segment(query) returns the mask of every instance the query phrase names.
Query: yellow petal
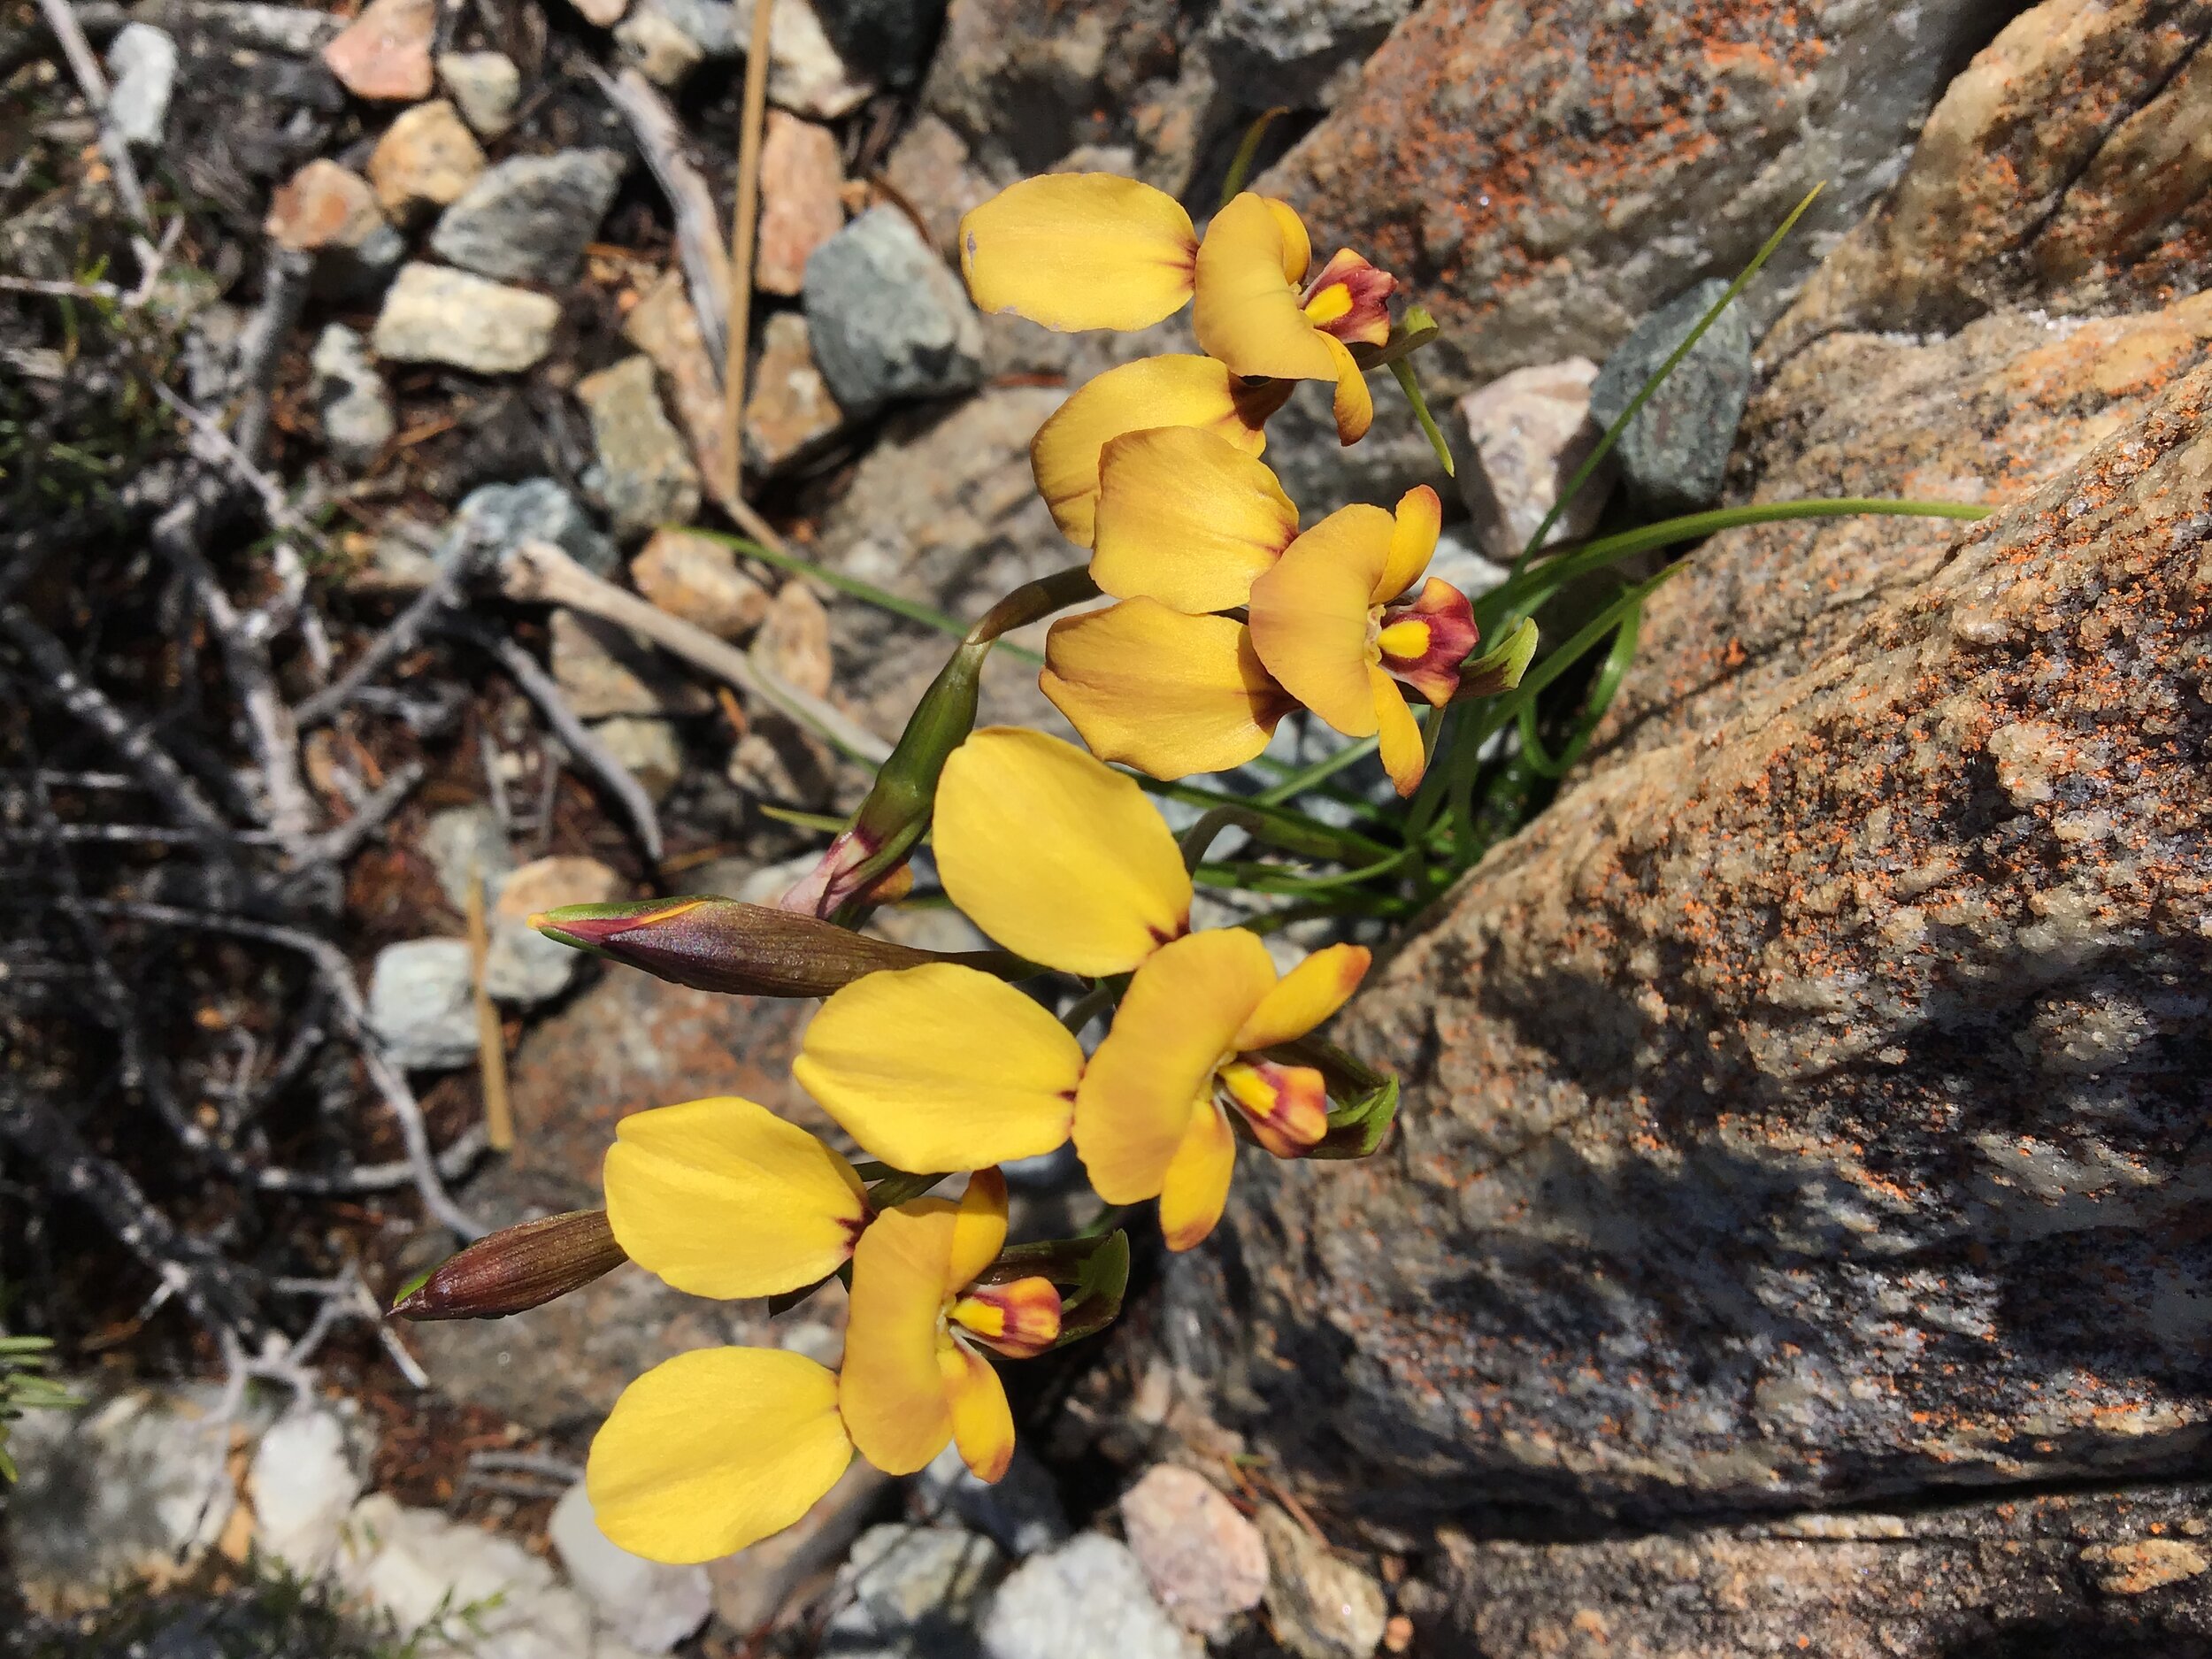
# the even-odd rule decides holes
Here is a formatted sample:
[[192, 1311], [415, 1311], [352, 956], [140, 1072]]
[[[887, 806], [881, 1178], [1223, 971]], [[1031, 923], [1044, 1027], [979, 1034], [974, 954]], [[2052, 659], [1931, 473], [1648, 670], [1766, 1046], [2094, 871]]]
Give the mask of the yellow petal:
[[1148, 596], [1193, 616], [1244, 605], [1254, 577], [1269, 569], [1298, 534], [1298, 511], [1271, 470], [1244, 449], [1203, 427], [1165, 427], [1123, 434], [1104, 446], [1091, 573], [1103, 592], [1117, 598]]
[[839, 1413], [839, 1380], [829, 1370], [801, 1355], [775, 1349], [723, 1348], [680, 1354], [631, 1382], [591, 1443], [586, 1482], [596, 1524], [611, 1540], [634, 1555], [671, 1563], [697, 1563], [729, 1555], [795, 1523], [837, 1481], [850, 1460], [852, 1445]]
[[953, 1438], [964, 1462], [979, 1480], [995, 1484], [1008, 1470], [1015, 1445], [1015, 1430], [1006, 1394], [993, 1365], [961, 1342], [950, 1342], [940, 1350], [940, 1372], [951, 1415]]
[[1193, 890], [1172, 834], [1135, 782], [1071, 744], [1031, 729], [996, 727], [978, 731], [955, 750], [943, 768], [934, 810], [934, 853], [944, 887], [956, 904], [987, 934], [1018, 955], [1069, 972], [1092, 976], [1127, 972], [1186, 928]]
[[1292, 285], [1299, 284], [1306, 275], [1311, 261], [1310, 239], [1301, 218], [1288, 204], [1273, 197], [1262, 197], [1275, 217], [1283, 242], [1282, 268], [1286, 280]]
[[1368, 684], [1367, 634], [1371, 591], [1386, 564], [1394, 520], [1379, 507], [1357, 503], [1333, 513], [1293, 543], [1274, 567], [1254, 583], [1249, 614], [1253, 642], [1262, 662], [1291, 695], [1342, 733], [1363, 737], [1376, 731], [1373, 700]]
[[1234, 1036], [1233, 1046], [1240, 1052], [1256, 1051], [1300, 1037], [1319, 1026], [1343, 1005], [1358, 987], [1372, 959], [1367, 948], [1340, 943], [1313, 952], [1273, 986]]
[[742, 1098], [720, 1096], [640, 1112], [621, 1120], [603, 1166], [608, 1217], [617, 1240], [632, 1258], [679, 1290], [701, 1296], [733, 1298], [772, 1295], [818, 1281], [844, 1263], [869, 1213], [862, 1182], [844, 1158], [810, 1134]]
[[1203, 1240], [1212, 1232], [1225, 1209], [1233, 1171], [1236, 1146], [1234, 1135], [1224, 1110], [1210, 1097], [1198, 1101], [1191, 1110], [1188, 1124], [1166, 1171], [1160, 1196], [1159, 1218], [1165, 1245], [1171, 1251], [1187, 1251]]
[[1224, 365], [1209, 357], [1174, 355], [1144, 358], [1109, 370], [1086, 383], [1040, 426], [1030, 449], [1035, 484], [1064, 535], [1085, 548], [1093, 543], [1102, 446], [1125, 433], [1159, 427], [1202, 427], [1256, 457], [1264, 449], [1263, 422], [1286, 401], [1291, 388], [1280, 385], [1248, 387], [1234, 380]]
[[1331, 358], [1335, 387], [1333, 397], [1333, 415], [1341, 445], [1348, 446], [1365, 435], [1372, 422], [1372, 397], [1363, 372], [1347, 345], [1330, 334], [1318, 334]]
[[1231, 201], [1212, 219], [1196, 257], [1194, 327], [1201, 348], [1240, 375], [1331, 380], [1338, 377], [1337, 357], [1329, 337], [1318, 331], [1300, 308], [1297, 291], [1285, 273], [1292, 263], [1282, 219], [1265, 199], [1246, 192]]
[[1062, 173], [1031, 178], [1016, 183], [963, 216], [958, 234], [962, 267], [973, 302], [987, 313], [1012, 311], [1056, 330], [1141, 329], [1171, 316], [1190, 297], [1198, 240], [1188, 215], [1171, 196], [1134, 180], [1107, 173]]
[[1131, 765], [1164, 780], [1233, 769], [1261, 754], [1283, 715], [1297, 705], [1261, 664], [1246, 626], [1227, 617], [1184, 615], [1146, 597], [1056, 622], [1048, 636], [1047, 665], [1039, 686], [1101, 759]]
[[1377, 717], [1380, 759], [1402, 798], [1411, 795], [1425, 771], [1425, 757], [1422, 732], [1396, 682], [1379, 668], [1369, 669], [1372, 704]]
[[1376, 603], [1387, 603], [1411, 589], [1431, 562], [1441, 526], [1440, 502], [1434, 489], [1424, 484], [1409, 490], [1397, 503], [1392, 524], [1386, 564], [1379, 574], [1370, 598]]
[[872, 1156], [916, 1172], [973, 1169], [1054, 1150], [1069, 1138], [1072, 1095], [1084, 1063], [1080, 1046], [1048, 1011], [1001, 979], [955, 964], [934, 964], [868, 975], [835, 993], [808, 1025], [792, 1075]]
[[1210, 1094], [1213, 1074], [1236, 1034], [1277, 981], [1266, 947], [1247, 930], [1229, 928], [1196, 933], [1167, 946], [1136, 972], [1079, 1089], [1074, 1140], [1093, 1186], [1109, 1203], [1132, 1203], [1156, 1195], [1187, 1130], [1194, 1101]]
[[853, 1443], [872, 1463], [889, 1475], [909, 1474], [925, 1466], [949, 1440], [954, 1427], [939, 1362], [940, 1347], [949, 1343], [943, 1319], [945, 1287], [956, 1227], [956, 1206], [943, 1199], [922, 1199], [887, 1210], [865, 1231], [855, 1255], [839, 1405]]
[[957, 1205], [946, 1291], [956, 1291], [967, 1286], [998, 1256], [1006, 1239], [1009, 1194], [1003, 1176], [995, 1166], [974, 1171]]

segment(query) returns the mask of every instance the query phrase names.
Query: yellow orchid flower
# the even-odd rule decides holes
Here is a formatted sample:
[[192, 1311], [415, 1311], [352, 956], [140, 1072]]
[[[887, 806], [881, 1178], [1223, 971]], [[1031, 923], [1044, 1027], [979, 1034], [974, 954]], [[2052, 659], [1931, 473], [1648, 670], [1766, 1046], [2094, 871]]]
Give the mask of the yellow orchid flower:
[[1390, 333], [1386, 304], [1396, 280], [1351, 250], [1340, 250], [1308, 280], [1312, 245], [1301, 219], [1286, 203], [1241, 192], [1214, 216], [1202, 242], [1181, 204], [1162, 191], [1115, 174], [1068, 173], [1020, 180], [963, 216], [959, 238], [963, 271], [976, 304], [988, 313], [1012, 311], [1056, 330], [1140, 329], [1163, 320], [1194, 299], [1194, 323], [1202, 350], [1242, 378], [1334, 380], [1334, 411], [1340, 442], [1356, 442], [1371, 421], [1371, 401], [1349, 343], [1382, 344]]
[[1296, 700], [1348, 737], [1379, 736], [1380, 758], [1402, 796], [1411, 794], [1425, 772], [1423, 737], [1399, 684], [1405, 683], [1435, 707], [1448, 703], [1460, 685], [1458, 671], [1478, 640], [1471, 604], [1458, 590], [1435, 579], [1402, 603], [1431, 561], [1440, 526], [1440, 504], [1433, 489], [1419, 485], [1402, 497], [1394, 514], [1366, 503], [1344, 507], [1308, 531], [1252, 586], [1248, 612], [1252, 645], [1270, 673]]
[[[913, 1473], [951, 1442], [981, 1479], [996, 1480], [1009, 1465], [1015, 1434], [1002, 1386], [977, 1345], [1022, 1357], [1044, 1350], [1059, 1334], [1059, 1293], [1042, 1278], [979, 1287], [973, 1282], [999, 1255], [1006, 1233], [1006, 1187], [995, 1170], [977, 1171], [959, 1202], [925, 1198], [891, 1208], [868, 1223], [856, 1248], [842, 1375], [802, 1355], [774, 1349], [726, 1348], [682, 1354], [633, 1380], [593, 1440], [587, 1468], [587, 1486], [599, 1526], [617, 1545], [649, 1559], [687, 1564], [733, 1553], [795, 1522], [838, 1480], [856, 1451], [888, 1474]], [[786, 1217], [757, 1209], [732, 1212], [718, 1208], [695, 1253], [707, 1254], [734, 1233], [773, 1233]], [[708, 1157], [720, 1169], [719, 1146]]]
[[[1282, 716], [1302, 704], [1348, 736], [1379, 735], [1383, 762], [1402, 795], [1417, 786], [1425, 766], [1421, 737], [1399, 684], [1440, 707], [1462, 689], [1458, 672], [1479, 637], [1469, 601], [1440, 579], [1412, 589], [1434, 552], [1441, 503], [1425, 485], [1407, 493], [1394, 514], [1367, 504], [1346, 507], [1299, 534], [1295, 510], [1267, 467], [1199, 432], [1157, 432], [1118, 440], [1107, 447], [1093, 571], [1102, 588], [1123, 603], [1054, 624], [1039, 686], [1099, 757], [1166, 779], [1237, 767], [1262, 753]], [[1248, 625], [1221, 615], [1183, 614], [1248, 605]]]
[[1267, 1149], [1287, 1157], [1310, 1150], [1326, 1131], [1326, 1091], [1318, 1071], [1271, 1060], [1263, 1051], [1308, 1033], [1339, 1009], [1364, 976], [1370, 953], [1348, 944], [1322, 949], [1279, 979], [1262, 941], [1241, 929], [1188, 933], [1192, 884], [1171, 833], [1132, 780], [1071, 745], [1032, 730], [1000, 727], [978, 731], [949, 758], [938, 789], [933, 834], [939, 872], [952, 899], [985, 933], [1019, 955], [1074, 975], [1133, 975], [1107, 1035], [1087, 1064], [1075, 1038], [1025, 995], [989, 975], [946, 964], [872, 974], [834, 994], [808, 1029], [794, 1074], [864, 1148], [901, 1168], [960, 1169], [1050, 1150], [1071, 1137], [1098, 1192], [1115, 1204], [1157, 1197], [1170, 1248], [1188, 1249], [1210, 1233], [1226, 1199], [1234, 1150], [1231, 1110]]

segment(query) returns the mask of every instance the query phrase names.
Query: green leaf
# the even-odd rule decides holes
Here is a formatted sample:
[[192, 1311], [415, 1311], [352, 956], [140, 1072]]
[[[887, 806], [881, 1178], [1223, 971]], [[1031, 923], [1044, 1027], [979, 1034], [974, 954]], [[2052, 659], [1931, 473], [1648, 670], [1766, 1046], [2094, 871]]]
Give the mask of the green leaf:
[[1276, 106], [1264, 111], [1248, 127], [1233, 157], [1223, 183], [1219, 204], [1225, 208], [1243, 189], [1266, 131], [1275, 120], [1289, 112], [1287, 106]]
[[1333, 1107], [1328, 1117], [1329, 1128], [1322, 1141], [1306, 1156], [1317, 1159], [1343, 1160], [1368, 1157], [1379, 1149], [1394, 1125], [1399, 1103], [1400, 1084], [1394, 1076], [1356, 1101]]
[[1060, 1348], [1101, 1332], [1118, 1315], [1125, 1294], [1132, 1258], [1126, 1232], [1118, 1229], [1097, 1245], [1087, 1260], [1073, 1296], [1064, 1301], [1060, 1333], [1054, 1345]]

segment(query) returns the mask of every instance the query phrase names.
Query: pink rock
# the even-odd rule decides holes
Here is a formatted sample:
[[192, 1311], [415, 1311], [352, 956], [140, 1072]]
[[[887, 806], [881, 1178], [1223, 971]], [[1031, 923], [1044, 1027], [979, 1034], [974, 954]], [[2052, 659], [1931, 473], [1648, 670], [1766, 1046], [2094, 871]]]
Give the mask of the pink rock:
[[324, 49], [324, 61], [341, 82], [356, 96], [366, 99], [414, 101], [427, 97], [434, 87], [432, 44], [436, 21], [436, 0], [374, 0]]
[[1268, 1586], [1269, 1555], [1258, 1529], [1206, 1478], [1181, 1465], [1164, 1463], [1153, 1467], [1121, 1498], [1120, 1508], [1127, 1540], [1160, 1601], [1185, 1629], [1202, 1635], [1217, 1635], [1231, 1617], [1258, 1604]]
[[281, 248], [296, 252], [318, 250], [328, 247], [357, 249], [385, 222], [369, 181], [326, 157], [311, 161], [273, 193], [264, 229]]
[[777, 110], [769, 111], [761, 154], [761, 213], [755, 274], [755, 288], [773, 294], [794, 296], [802, 291], [807, 257], [843, 227], [841, 156], [836, 136], [826, 128]]

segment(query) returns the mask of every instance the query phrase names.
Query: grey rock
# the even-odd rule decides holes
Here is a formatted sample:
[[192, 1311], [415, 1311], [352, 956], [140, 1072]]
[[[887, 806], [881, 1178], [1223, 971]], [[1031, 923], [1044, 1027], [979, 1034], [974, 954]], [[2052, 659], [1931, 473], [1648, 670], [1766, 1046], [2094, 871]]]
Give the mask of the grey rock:
[[1189, 1659], [1195, 1647], [1156, 1600], [1138, 1559], [1126, 1545], [1098, 1533], [1083, 1533], [1051, 1552], [1031, 1557], [1010, 1575], [994, 1599], [982, 1628], [983, 1651], [987, 1659]]
[[893, 1481], [862, 1458], [855, 1457], [837, 1483], [795, 1525], [741, 1551], [708, 1564], [717, 1614], [728, 1624], [742, 1632], [764, 1627], [810, 1583], [826, 1582], [849, 1552], [864, 1523], [892, 1488]]
[[401, 268], [385, 297], [371, 341], [377, 354], [388, 360], [440, 363], [486, 374], [516, 373], [534, 366], [547, 356], [560, 313], [559, 303], [549, 296], [502, 285], [464, 272], [420, 263], [409, 263]]
[[511, 157], [485, 171], [441, 216], [430, 239], [433, 251], [457, 266], [497, 279], [563, 284], [575, 280], [584, 250], [614, 199], [627, 165], [625, 157], [612, 150], [589, 150]]
[[[779, 107], [818, 119], [833, 119], [857, 107], [874, 88], [867, 77], [842, 59], [813, 7], [804, 0], [776, 0], [767, 97]], [[640, 0], [640, 9], [655, 9], [676, 25], [710, 59], [741, 56], [749, 35], [754, 6], [747, 0]]]
[[1414, 0], [1227, 0], [1215, 12], [1204, 35], [1214, 74], [1224, 86], [1233, 88], [1241, 107], [1256, 109], [1279, 104], [1295, 108], [1324, 107], [1333, 101], [1332, 79], [1363, 62], [1390, 31], [1413, 7]]
[[695, 516], [701, 501], [700, 478], [687, 443], [662, 407], [652, 360], [637, 354], [580, 380], [575, 389], [590, 419], [599, 463], [586, 480], [609, 509], [618, 533], [641, 536], [664, 523], [681, 523]]
[[839, 405], [849, 413], [865, 414], [894, 400], [945, 396], [972, 388], [981, 380], [981, 332], [978, 317], [957, 278], [933, 252], [902, 211], [887, 204], [871, 209], [815, 251], [806, 265], [804, 305], [814, 356]]
[[362, 1490], [365, 1460], [357, 1438], [336, 1412], [314, 1405], [296, 1409], [271, 1426], [256, 1448], [248, 1471], [247, 1491], [255, 1517], [255, 1550], [305, 1580], [316, 1580], [333, 1565], [345, 1517]]
[[1833, 1659], [2062, 1659], [2104, 1654], [2117, 1659], [2203, 1659], [2212, 1653], [2212, 1487], [2139, 1485], [2120, 1491], [1993, 1494], [1929, 1509], [1801, 1514], [1771, 1521], [1565, 1543], [1517, 1543], [1446, 1533], [1437, 1608], [1415, 1642], [1416, 1652], [1454, 1655], [1603, 1654], [1745, 1659], [1801, 1652]]
[[585, 1484], [579, 1480], [558, 1500], [548, 1521], [547, 1532], [570, 1580], [591, 1605], [599, 1626], [641, 1654], [665, 1654], [696, 1631], [713, 1609], [707, 1569], [695, 1565], [669, 1565], [638, 1557], [609, 1540], [599, 1528]]
[[501, 1002], [530, 1009], [558, 997], [572, 985], [583, 964], [582, 953], [549, 939], [521, 923], [502, 918], [490, 927], [485, 966], [485, 980], [488, 995]]
[[362, 1498], [348, 1518], [339, 1557], [338, 1583], [349, 1597], [386, 1619], [421, 1653], [470, 1654], [477, 1659], [557, 1659], [590, 1655], [609, 1659], [611, 1644], [595, 1640], [591, 1613], [582, 1595], [558, 1583], [552, 1567], [515, 1541], [433, 1509], [403, 1508], [385, 1493]]
[[844, 1603], [827, 1623], [818, 1651], [826, 1659], [971, 1659], [978, 1653], [976, 1628], [989, 1589], [1002, 1563], [999, 1551], [989, 1540], [955, 1527], [875, 1526], [861, 1534], [837, 1579], [837, 1596]]
[[902, 88], [915, 84], [926, 66], [946, 14], [946, 0], [820, 0], [816, 8], [824, 30], [847, 64], [889, 87]]
[[180, 57], [175, 41], [165, 32], [143, 22], [131, 22], [121, 29], [109, 47], [106, 62], [111, 79], [107, 118], [116, 132], [128, 142], [139, 146], [157, 145], [163, 139]]
[[516, 865], [506, 835], [493, 810], [488, 806], [472, 805], [442, 809], [429, 818], [420, 841], [421, 850], [431, 864], [448, 903], [457, 913], [466, 914], [469, 882], [480, 877], [492, 892]]
[[489, 138], [503, 134], [512, 123], [520, 96], [520, 73], [513, 60], [499, 51], [443, 52], [435, 61], [438, 76], [465, 120], [480, 136]]
[[956, 1446], [949, 1445], [914, 1479], [916, 1489], [928, 1514], [953, 1516], [970, 1528], [986, 1534], [1010, 1556], [1020, 1559], [1064, 1541], [1070, 1534], [1069, 1521], [1051, 1475], [1025, 1445], [1018, 1444], [1006, 1472], [997, 1483], [984, 1483], [969, 1470]]
[[310, 357], [314, 397], [319, 412], [325, 441], [334, 457], [348, 467], [362, 468], [373, 461], [396, 431], [396, 423], [390, 396], [382, 378], [369, 357], [362, 336], [341, 323], [326, 325]]
[[178, 33], [206, 32], [222, 42], [297, 58], [312, 57], [345, 28], [345, 19], [303, 7], [250, 0], [143, 0], [134, 9], [146, 20]]
[[[2108, 319], [2053, 353], [2045, 319], [1949, 343], [1854, 338], [1809, 353], [1773, 440], [1801, 460], [1757, 481], [1781, 499], [1837, 487], [1891, 494], [1902, 476], [1999, 480], [2010, 502], [1970, 531], [1735, 537], [1700, 549], [1685, 611], [1645, 635], [1634, 728], [1394, 946], [1330, 1038], [1402, 1079], [1398, 1138], [1378, 1159], [1333, 1169], [1249, 1160], [1216, 1238], [1172, 1264], [1161, 1329], [1221, 1413], [1324, 1503], [1411, 1525], [1466, 1503], [1532, 1507], [1577, 1526], [1953, 1495], [1971, 1486], [2166, 1477], [2212, 1440], [2200, 1374], [2212, 1255], [2191, 1228], [2208, 1187], [2198, 1141], [2208, 1053], [2201, 895], [2211, 878], [2212, 781], [2197, 758], [2212, 738], [2196, 612], [2212, 516], [2212, 368], [2199, 365], [2145, 409], [2139, 352], [2174, 337], [2172, 316]], [[1852, 376], [1859, 395], [1804, 426], [1854, 356], [1883, 353], [1895, 373]]]
[[[1699, 511], [1718, 503], [1734, 438], [1748, 397], [1752, 376], [1752, 338], [1740, 306], [1730, 304], [1624, 430], [1612, 452], [1628, 499], [1655, 518]], [[1714, 278], [1693, 288], [1644, 319], [1607, 360], [1590, 387], [1589, 415], [1601, 427], [1611, 427], [1650, 375], [1656, 373], [1729, 285]]]
[[396, 1064], [411, 1070], [449, 1069], [471, 1064], [478, 1056], [479, 1041], [472, 997], [473, 977], [470, 948], [465, 940], [433, 938], [393, 943], [379, 951], [372, 971], [367, 1009], [370, 1025]]
[[526, 541], [544, 541], [559, 547], [594, 575], [612, 576], [621, 563], [617, 547], [595, 526], [572, 495], [552, 479], [536, 478], [512, 484], [484, 485], [467, 495], [447, 527], [440, 557], [449, 556], [465, 537], [480, 557], [493, 562]]
[[1257, 1524], [1271, 1565], [1265, 1601], [1276, 1634], [1299, 1659], [1369, 1659], [1381, 1642], [1387, 1617], [1387, 1602], [1381, 1585], [1363, 1569], [1333, 1552], [1279, 1509], [1269, 1503], [1258, 1510]]
[[16, 1583], [35, 1608], [55, 1616], [100, 1605], [118, 1589], [144, 1579], [164, 1580], [196, 1564], [224, 1532], [236, 1502], [226, 1465], [230, 1425], [219, 1413], [219, 1388], [194, 1386], [173, 1390], [136, 1390], [104, 1398], [89, 1387], [76, 1390], [89, 1402], [76, 1409], [32, 1411], [10, 1425], [9, 1451], [22, 1478], [8, 1492], [6, 1533]]

